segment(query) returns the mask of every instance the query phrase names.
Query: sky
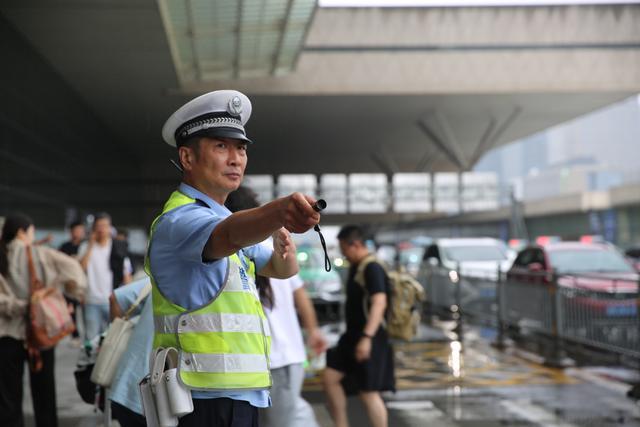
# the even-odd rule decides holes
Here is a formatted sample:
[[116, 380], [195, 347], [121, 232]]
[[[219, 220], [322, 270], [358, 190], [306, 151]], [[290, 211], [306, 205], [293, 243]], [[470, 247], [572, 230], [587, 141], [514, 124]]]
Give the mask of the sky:
[[538, 172], [565, 165], [570, 165], [578, 161], [593, 163], [613, 172], [623, 173], [625, 180], [640, 181], [640, 170], [637, 166], [637, 160], [640, 156], [640, 94], [620, 102], [504, 146], [495, 149], [485, 155], [473, 170], [484, 172], [489, 171], [497, 172], [502, 183], [510, 183], [513, 179], [531, 175], [534, 171]]
[[319, 0], [320, 7], [453, 7], [476, 6], [515, 6], [556, 5], [587, 4], [609, 4], [632, 3], [640, 3], [640, 0], [536, 0]]

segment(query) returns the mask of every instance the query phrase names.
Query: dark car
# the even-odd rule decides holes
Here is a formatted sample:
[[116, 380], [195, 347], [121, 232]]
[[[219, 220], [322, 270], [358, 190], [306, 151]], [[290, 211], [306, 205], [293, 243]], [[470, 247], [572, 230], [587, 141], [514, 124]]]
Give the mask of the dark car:
[[625, 251], [625, 255], [630, 261], [638, 272], [640, 272], [640, 246], [636, 247], [630, 248]]

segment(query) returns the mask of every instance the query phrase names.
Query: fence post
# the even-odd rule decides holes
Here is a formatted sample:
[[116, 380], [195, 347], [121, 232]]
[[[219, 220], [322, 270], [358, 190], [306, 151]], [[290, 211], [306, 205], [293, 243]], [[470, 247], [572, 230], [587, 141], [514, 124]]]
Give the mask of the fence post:
[[497, 333], [495, 342], [493, 343], [495, 347], [501, 350], [505, 349], [504, 333], [505, 333], [503, 313], [503, 307], [504, 301], [502, 292], [503, 292], [502, 272], [500, 264], [498, 262], [497, 272], [495, 301], [496, 299], [496, 321]]
[[546, 357], [544, 363], [549, 366], [562, 368], [570, 365], [570, 362], [566, 355], [563, 345], [563, 341], [559, 334], [562, 327], [562, 320], [561, 316], [562, 308], [562, 299], [558, 284], [558, 276], [554, 270], [551, 277], [551, 281], [549, 288], [552, 295], [552, 320], [551, 327], [552, 337], [551, 354]]
[[455, 269], [456, 275], [456, 280], [454, 292], [455, 292], [455, 305], [457, 308], [457, 312], [453, 315], [457, 314], [457, 324], [454, 330], [458, 338], [458, 341], [463, 342], [463, 314], [461, 304], [461, 285], [462, 279], [460, 271], [460, 263], [458, 262]]
[[426, 295], [426, 299], [423, 305], [423, 312], [426, 318], [426, 323], [431, 326], [433, 324], [433, 320], [435, 309], [433, 287], [432, 279], [433, 277], [433, 268], [427, 264], [427, 266], [424, 266], [423, 279], [423, 285], [425, 289]]
[[[640, 272], [637, 277], [636, 302], [636, 318], [638, 327], [636, 333], [635, 342], [636, 352], [640, 347]], [[636, 400], [640, 400], [640, 382], [636, 382], [629, 391], [628, 389], [627, 396], [630, 398]]]

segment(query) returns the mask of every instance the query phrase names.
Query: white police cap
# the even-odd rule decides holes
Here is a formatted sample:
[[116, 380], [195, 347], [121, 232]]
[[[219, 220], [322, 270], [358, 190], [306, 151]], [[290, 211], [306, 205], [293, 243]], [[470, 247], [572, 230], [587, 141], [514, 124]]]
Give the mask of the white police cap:
[[252, 106], [248, 97], [239, 91], [231, 90], [218, 90], [200, 96], [188, 102], [171, 115], [164, 125], [162, 131], [163, 140], [172, 146], [178, 146], [185, 141], [194, 136], [231, 138], [253, 143], [247, 138], [244, 126], [251, 116]]

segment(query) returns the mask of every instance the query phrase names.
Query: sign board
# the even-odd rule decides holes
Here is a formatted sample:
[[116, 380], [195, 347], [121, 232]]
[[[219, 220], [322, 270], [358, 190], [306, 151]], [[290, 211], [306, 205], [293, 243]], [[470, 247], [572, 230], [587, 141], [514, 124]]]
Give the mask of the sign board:
[[431, 178], [429, 173], [397, 173], [393, 175], [392, 185], [393, 191], [393, 212], [406, 213], [431, 212]]
[[347, 213], [347, 176], [344, 174], [325, 174], [320, 176], [320, 187], [319, 196], [327, 202], [327, 207], [324, 212], [327, 213]]
[[388, 183], [386, 174], [349, 174], [349, 212], [356, 213], [384, 213], [388, 211], [389, 203]]

